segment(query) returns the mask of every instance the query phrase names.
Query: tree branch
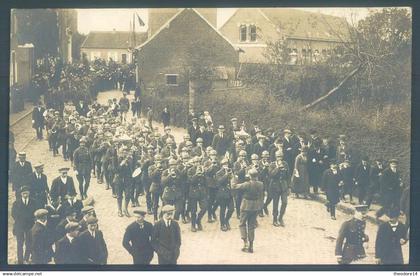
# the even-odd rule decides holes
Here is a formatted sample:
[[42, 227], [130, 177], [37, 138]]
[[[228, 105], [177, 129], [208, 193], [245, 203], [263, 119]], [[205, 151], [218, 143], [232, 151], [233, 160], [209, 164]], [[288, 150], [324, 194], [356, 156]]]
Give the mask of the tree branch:
[[362, 63], [354, 69], [346, 75], [346, 76], [337, 86], [332, 89], [327, 93], [311, 103], [304, 106], [301, 110], [302, 111], [309, 109], [316, 105], [325, 100], [332, 95], [338, 91], [349, 79], [355, 75], [361, 70], [364, 65], [364, 63]]

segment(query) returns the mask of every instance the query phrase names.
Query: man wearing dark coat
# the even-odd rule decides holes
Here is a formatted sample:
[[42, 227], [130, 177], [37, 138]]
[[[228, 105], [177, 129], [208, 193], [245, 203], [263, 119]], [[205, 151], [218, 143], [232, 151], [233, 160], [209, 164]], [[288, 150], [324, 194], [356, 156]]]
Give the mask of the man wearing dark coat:
[[47, 200], [49, 192], [49, 188], [47, 182], [47, 177], [43, 172], [43, 164], [39, 163], [34, 166], [35, 170], [32, 175], [31, 185], [30, 187], [32, 196], [37, 203], [39, 204], [38, 208], [44, 208], [47, 203]]
[[151, 239], [153, 231], [153, 225], [145, 220], [146, 212], [138, 208], [133, 211], [133, 214], [137, 219], [127, 227], [124, 235], [123, 242], [122, 241], [123, 246], [129, 253], [133, 258], [133, 264], [149, 264], [153, 258], [154, 251], [151, 243]]
[[87, 192], [89, 187], [91, 175], [92, 165], [91, 159], [91, 155], [86, 145], [87, 140], [84, 136], [80, 140], [80, 146], [75, 150], [73, 159], [73, 163], [75, 172], [79, 185], [79, 192], [82, 199], [87, 198]]
[[354, 179], [355, 177], [355, 183], [358, 188], [359, 194], [358, 192], [359, 204], [364, 204], [364, 200], [366, 199], [367, 193], [368, 188], [370, 183], [370, 166], [368, 163], [368, 156], [363, 156], [362, 159], [361, 163], [356, 167], [355, 172]]
[[181, 238], [181, 233], [180, 228], [177, 221], [173, 220], [173, 217], [175, 209], [174, 206], [169, 205], [165, 205], [162, 209], [162, 219], [155, 223], [153, 230], [151, 242], [154, 249], [158, 256], [158, 261], [159, 265], [177, 264], [177, 260], [180, 254]]
[[87, 104], [82, 100], [76, 105], [76, 110], [80, 116], [86, 117], [87, 113], [89, 112], [89, 108]]
[[81, 264], [82, 262], [81, 253], [82, 249], [80, 241], [78, 237], [80, 228], [79, 224], [76, 222], [69, 222], [65, 227], [66, 233], [64, 237], [59, 240], [55, 243], [55, 254], [54, 258], [55, 260], [55, 264]]
[[190, 136], [190, 139], [194, 147], [196, 144], [196, 139], [198, 138], [199, 132], [198, 120], [197, 118], [193, 118], [192, 121], [192, 125], [188, 127], [187, 131]]
[[383, 207], [377, 211], [376, 216], [379, 217], [393, 208], [400, 205], [400, 201], [401, 189], [403, 185], [401, 177], [398, 169], [397, 168], [398, 161], [392, 158], [389, 162], [389, 167], [383, 171], [382, 175], [380, 178], [381, 198], [381, 202]]
[[257, 181], [258, 173], [257, 169], [253, 168], [249, 172], [250, 180], [246, 182], [241, 184], [237, 183], [233, 183], [232, 189], [239, 189], [244, 192], [243, 196], [243, 200], [241, 206], [240, 219], [239, 230], [240, 228], [241, 237], [244, 242], [244, 247], [243, 245], [242, 251], [250, 253], [253, 253], [253, 244], [255, 236], [255, 230], [257, 222], [257, 216], [259, 211], [263, 208], [264, 194], [264, 185], [261, 181]]
[[52, 247], [51, 249], [52, 241], [51, 236], [49, 236], [47, 225], [47, 219], [48, 211], [45, 209], [39, 209], [34, 213], [36, 221], [32, 228], [30, 233], [31, 249], [31, 264], [47, 264], [51, 259]]
[[337, 262], [340, 264], [349, 264], [352, 262], [366, 257], [365, 250], [363, 244], [369, 241], [369, 237], [365, 234], [366, 222], [366, 215], [368, 210], [366, 205], [356, 205], [355, 210], [354, 217], [351, 219], [344, 222], [341, 227], [336, 242], [335, 254], [337, 258]]
[[297, 150], [295, 143], [293, 143], [293, 140], [291, 134], [292, 134], [290, 130], [285, 128], [284, 132], [284, 136], [282, 142], [284, 157], [284, 162], [285, 160], [288, 164], [289, 168], [289, 173], [292, 174], [294, 169], [295, 161], [296, 154]]
[[401, 246], [407, 243], [408, 239], [406, 226], [402, 223], [398, 221], [400, 213], [399, 208], [393, 208], [388, 214], [390, 220], [384, 223], [379, 226], [376, 238], [375, 249], [375, 255], [378, 264], [395, 265], [400, 265], [404, 264], [403, 255]]
[[43, 107], [41, 102], [38, 102], [38, 105], [35, 107], [34, 108], [32, 112], [32, 125], [34, 129], [35, 127], [37, 138], [37, 139], [41, 140], [43, 139], [43, 135], [42, 131], [44, 127], [44, 117], [43, 115], [45, 111], [45, 108]]
[[369, 174], [369, 185], [366, 200], [366, 205], [370, 206], [376, 194], [380, 193], [380, 178], [384, 169], [384, 167], [381, 160], [376, 158], [375, 163], [375, 164], [371, 166]]
[[213, 137], [212, 146], [213, 149], [216, 150], [219, 159], [223, 158], [223, 157], [226, 153], [230, 151], [232, 144], [231, 138], [226, 134], [225, 133], [225, 129], [223, 125], [218, 126], [218, 134], [217, 134]]
[[57, 225], [55, 229], [56, 237], [55, 235], [56, 241], [62, 238], [66, 233], [66, 232], [65, 228], [68, 223], [73, 222], [77, 222], [77, 215], [75, 211], [71, 209], [67, 209], [65, 214], [65, 218], [60, 221]]
[[322, 178], [322, 182], [326, 192], [328, 202], [327, 205], [327, 209], [331, 215], [331, 219], [336, 220], [335, 213], [336, 205], [340, 200], [340, 188], [343, 184], [342, 177], [338, 170], [338, 165], [332, 162], [330, 165], [330, 169], [327, 169], [323, 174]]
[[76, 195], [76, 192], [73, 179], [69, 176], [68, 175], [69, 168], [65, 167], [63, 167], [58, 170], [61, 174], [61, 175], [53, 180], [51, 187], [50, 194], [51, 199], [55, 201], [57, 200], [61, 200], [62, 202], [66, 199], [66, 195]]
[[26, 186], [30, 187], [30, 184], [32, 172], [32, 166], [30, 162], [26, 160], [26, 153], [24, 152], [19, 152], [18, 155], [18, 161], [16, 161], [12, 169], [11, 176], [12, 187], [16, 194], [17, 199], [19, 196], [20, 189], [24, 186]]
[[[17, 244], [17, 263], [21, 264], [29, 262], [30, 252], [30, 231], [34, 223], [34, 213], [38, 205], [30, 196], [30, 190], [28, 186], [23, 186], [20, 191], [20, 195], [12, 205], [11, 215], [14, 220], [13, 230], [13, 234], [16, 238]], [[25, 251], [22, 249], [25, 245]]]
[[165, 107], [161, 114], [161, 119], [164, 127], [169, 126], [170, 122], [170, 113], [168, 109], [168, 107]]
[[107, 265], [108, 251], [107, 246], [104, 239], [103, 234], [98, 228], [98, 220], [95, 216], [91, 216], [86, 220], [87, 225], [87, 229], [81, 233], [78, 237], [80, 243], [81, 249], [81, 263], [84, 264]]

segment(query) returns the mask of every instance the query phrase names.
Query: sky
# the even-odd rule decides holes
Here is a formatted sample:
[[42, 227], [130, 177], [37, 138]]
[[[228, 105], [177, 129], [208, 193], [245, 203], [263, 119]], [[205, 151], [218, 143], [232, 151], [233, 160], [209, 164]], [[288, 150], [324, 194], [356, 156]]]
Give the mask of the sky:
[[[146, 26], [140, 27], [137, 21], [136, 23], [136, 31], [147, 31], [147, 24], [148, 16], [147, 9], [78, 9], [78, 31], [81, 33], [86, 34], [90, 31], [111, 31], [115, 29], [117, 31], [129, 31], [130, 22], [133, 18], [133, 14], [137, 13], [146, 24]], [[369, 9], [367, 8], [298, 8], [303, 10], [344, 17], [349, 21], [359, 20], [368, 15]], [[236, 8], [218, 8], [218, 26], [221, 26], [235, 12]]]

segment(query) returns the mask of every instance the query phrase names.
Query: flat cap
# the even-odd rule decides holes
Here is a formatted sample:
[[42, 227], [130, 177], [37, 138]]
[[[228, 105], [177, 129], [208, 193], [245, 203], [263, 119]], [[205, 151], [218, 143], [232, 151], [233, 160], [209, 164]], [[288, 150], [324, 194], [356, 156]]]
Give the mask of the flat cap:
[[166, 206], [163, 206], [161, 211], [163, 212], [161, 213], [166, 213], [175, 211], [175, 207], [172, 205], [165, 205]]
[[92, 216], [93, 217], [89, 217], [86, 221], [86, 222], [89, 226], [91, 224], [95, 224], [99, 221], [98, 220], [97, 218]]
[[67, 233], [80, 229], [80, 227], [79, 223], [75, 222], [70, 221], [72, 222], [67, 223], [65, 227], [65, 229], [66, 233]]
[[94, 208], [91, 206], [86, 206], [82, 208], [81, 212], [84, 214], [90, 213], [90, 212], [94, 211]]
[[38, 219], [48, 215], [48, 210], [44, 209], [39, 209], [34, 212], [34, 216]]
[[234, 117], [234, 118], [231, 119], [232, 122], [237, 121], [238, 121], [238, 119]]
[[24, 151], [20, 152], [19, 151], [18, 156], [26, 156], [26, 152], [22, 152]]
[[35, 169], [44, 167], [44, 164], [40, 162], [39, 162], [35, 164], [34, 167]]
[[146, 210], [142, 209], [144, 208], [136, 207], [133, 211], [134, 216], [145, 216], [147, 214]]
[[396, 159], [390, 159], [389, 162], [391, 164], [398, 164], [398, 160]]
[[20, 189], [21, 193], [25, 192], [29, 192], [30, 190], [31, 189], [27, 186], [22, 186]]
[[218, 129], [225, 129], [224, 125], [219, 125]]
[[354, 206], [355, 210], [355, 211], [360, 212], [367, 212], [368, 210], [368, 206], [364, 204], [362, 204]]
[[68, 171], [71, 169], [68, 167], [62, 167], [58, 169], [59, 172]]

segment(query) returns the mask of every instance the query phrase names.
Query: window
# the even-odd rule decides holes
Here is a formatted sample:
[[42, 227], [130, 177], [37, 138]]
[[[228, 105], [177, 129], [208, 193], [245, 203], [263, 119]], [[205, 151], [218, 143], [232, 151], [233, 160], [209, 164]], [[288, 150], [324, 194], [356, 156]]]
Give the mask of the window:
[[292, 50], [291, 51], [289, 55], [290, 55], [290, 64], [292, 65], [296, 65], [297, 63], [298, 56], [297, 49], [295, 48]]
[[306, 49], [302, 49], [302, 63], [305, 64], [307, 63], [307, 59], [308, 55], [307, 56], [307, 51]]
[[256, 42], [257, 38], [257, 30], [255, 25], [250, 25], [249, 28], [250, 41], [252, 42]]
[[247, 26], [245, 25], [241, 25], [240, 28], [239, 40], [242, 42], [248, 41], [247, 40]]
[[169, 86], [178, 86], [178, 74], [167, 74], [165, 75], [166, 79], [166, 85]]
[[121, 59], [123, 64], [126, 64], [127, 62], [127, 55], [126, 54], [122, 54]]

